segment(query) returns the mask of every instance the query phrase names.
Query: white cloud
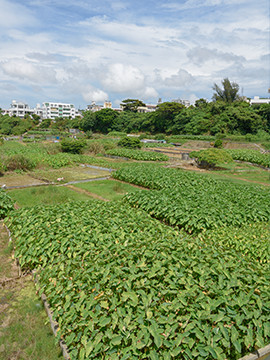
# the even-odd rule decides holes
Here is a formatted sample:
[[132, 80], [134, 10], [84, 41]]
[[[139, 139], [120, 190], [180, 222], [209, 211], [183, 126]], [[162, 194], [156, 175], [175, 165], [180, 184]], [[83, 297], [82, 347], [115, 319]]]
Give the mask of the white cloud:
[[191, 85], [194, 80], [193, 76], [190, 73], [183, 69], [179, 69], [179, 71], [175, 74], [171, 75], [170, 77], [166, 77], [164, 80], [164, 85], [171, 87], [185, 87]]
[[101, 81], [105, 88], [111, 91], [118, 93], [133, 92], [143, 88], [144, 86], [144, 82], [145, 78], [142, 72], [137, 68], [131, 65], [126, 65], [120, 63], [109, 65], [107, 72], [106, 70], [102, 75]]
[[109, 99], [108, 94], [105, 92], [99, 89], [93, 89], [86, 91], [82, 93], [83, 98], [89, 105], [92, 101], [97, 102], [103, 102]]
[[55, 70], [52, 68], [40, 65], [38, 65], [22, 59], [14, 59], [1, 63], [0, 66], [5, 74], [12, 78], [16, 78], [22, 80], [28, 80], [31, 82], [38, 83], [42, 82], [47, 83], [54, 82], [56, 78], [55, 77]]

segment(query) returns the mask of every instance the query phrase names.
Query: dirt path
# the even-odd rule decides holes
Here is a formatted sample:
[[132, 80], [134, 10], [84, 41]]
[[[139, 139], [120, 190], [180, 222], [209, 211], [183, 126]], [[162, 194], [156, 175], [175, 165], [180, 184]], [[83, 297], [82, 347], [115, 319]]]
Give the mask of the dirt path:
[[84, 189], [78, 188], [72, 185], [66, 185], [66, 187], [72, 189], [72, 190], [82, 194], [85, 194], [94, 198], [100, 200], [107, 202], [109, 201], [109, 200], [102, 197], [94, 193], [88, 191]]

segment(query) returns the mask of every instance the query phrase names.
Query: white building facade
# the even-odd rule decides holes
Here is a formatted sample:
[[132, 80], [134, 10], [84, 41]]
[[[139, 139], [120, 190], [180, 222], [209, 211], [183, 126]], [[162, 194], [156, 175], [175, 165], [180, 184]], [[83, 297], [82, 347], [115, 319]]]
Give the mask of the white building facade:
[[12, 117], [13, 116], [24, 118], [24, 116], [34, 114], [34, 109], [31, 109], [28, 104], [27, 104], [23, 102], [18, 102], [15, 100], [13, 100], [11, 104], [9, 109], [5, 110], [2, 111], [3, 115], [7, 114]]
[[60, 117], [65, 118], [74, 118], [79, 115], [78, 110], [76, 110], [74, 105], [72, 104], [62, 103], [48, 102], [44, 102], [42, 105], [42, 118], [45, 119], [55, 119]]

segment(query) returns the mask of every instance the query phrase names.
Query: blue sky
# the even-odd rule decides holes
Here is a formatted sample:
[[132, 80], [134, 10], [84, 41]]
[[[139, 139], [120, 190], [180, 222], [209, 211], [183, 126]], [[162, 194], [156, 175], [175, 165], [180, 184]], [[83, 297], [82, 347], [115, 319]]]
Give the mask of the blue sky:
[[26, 102], [31, 106], [47, 101], [72, 102], [77, 107], [83, 108], [92, 101], [102, 104], [104, 100], [111, 100], [116, 107], [125, 98], [138, 98], [148, 103], [156, 103], [160, 97], [164, 102], [179, 98], [194, 101], [199, 98], [212, 99], [214, 83], [221, 84], [222, 79], [227, 78], [238, 83], [244, 95], [250, 97], [256, 96], [268, 97], [269, 79], [270, 75], [269, 66], [269, 0], [262, 0], [258, 3], [250, 0], [140, 0], [134, 1], [82, 0], [0, 0], [0, 107], [7, 108], [13, 99]]

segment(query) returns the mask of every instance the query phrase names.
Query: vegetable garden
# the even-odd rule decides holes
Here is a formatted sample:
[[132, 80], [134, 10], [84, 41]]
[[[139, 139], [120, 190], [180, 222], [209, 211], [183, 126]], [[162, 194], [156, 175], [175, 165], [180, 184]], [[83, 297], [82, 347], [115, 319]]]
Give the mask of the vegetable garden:
[[[58, 324], [57, 339], [63, 339], [68, 348], [71, 360], [102, 359], [106, 360], [127, 359], [201, 359], [236, 360], [249, 353], [268, 344], [270, 339], [269, 311], [270, 249], [269, 237], [270, 197], [269, 189], [265, 186], [239, 184], [217, 180], [205, 174], [198, 174], [177, 169], [165, 168], [160, 163], [137, 163], [129, 161], [113, 164], [118, 170], [112, 174], [115, 179], [145, 187], [151, 190], [139, 190], [126, 194], [123, 200], [104, 202], [95, 200], [75, 201], [54, 205], [41, 205], [13, 210], [14, 202], [5, 191], [0, 190], [0, 214], [11, 232], [15, 249], [15, 255], [24, 271], [35, 271], [39, 294], [45, 294]], [[52, 149], [35, 144], [23, 145], [14, 143], [3, 145], [0, 154], [3, 162], [16, 154], [23, 155], [37, 167], [42, 166], [56, 168], [72, 164], [87, 163], [110, 167], [112, 163], [104, 158], [78, 154], [54, 153]], [[167, 161], [163, 154], [116, 148], [106, 152], [143, 161]], [[235, 158], [233, 151], [228, 151]]]
[[39, 291], [45, 293], [59, 324], [58, 337], [64, 339], [70, 351], [71, 359], [222, 359], [237, 359], [255, 348], [266, 345], [270, 335], [269, 318], [269, 282], [263, 265], [249, 258], [239, 257], [236, 251], [216, 246], [172, 229], [153, 219], [144, 212], [133, 209], [122, 203], [102, 203], [93, 201], [70, 203], [60, 206], [47, 207], [43, 206], [12, 212], [8, 225], [14, 235], [16, 254], [23, 269], [37, 269]]

